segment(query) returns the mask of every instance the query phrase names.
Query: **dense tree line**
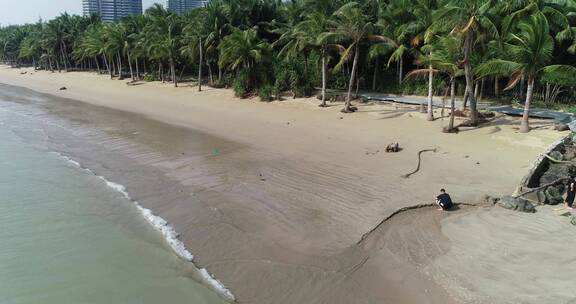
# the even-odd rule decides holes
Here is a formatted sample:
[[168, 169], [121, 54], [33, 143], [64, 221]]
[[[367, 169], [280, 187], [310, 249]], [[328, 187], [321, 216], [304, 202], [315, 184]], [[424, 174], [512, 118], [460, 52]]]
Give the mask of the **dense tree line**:
[[[173, 14], [158, 4], [148, 9], [143, 16], [129, 17], [117, 23], [101, 23], [97, 17], [83, 17], [64, 14], [47, 22], [0, 28], [0, 60], [14, 66], [29, 65], [50, 71], [91, 70], [109, 74], [111, 78], [124, 78], [169, 81], [176, 85], [191, 75], [196, 75], [199, 91], [206, 82], [215, 87], [231, 86], [240, 98], [255, 94], [269, 101], [291, 91], [294, 97], [313, 95], [318, 87], [322, 107], [335, 90], [346, 90], [344, 112], [354, 112], [351, 102], [361, 89], [391, 92], [428, 94], [428, 119], [433, 120], [432, 94], [450, 96], [453, 113], [455, 95], [462, 94], [469, 109], [470, 125], [479, 123], [476, 107], [478, 100], [486, 96], [516, 98], [526, 107], [520, 131], [529, 131], [527, 112], [532, 101], [547, 102], [574, 97], [576, 36], [576, 2], [572, 0], [362, 0], [355, 1], [333, 0], [212, 0], [203, 8], [181, 15]], [[454, 128], [453, 116], [447, 131]]]

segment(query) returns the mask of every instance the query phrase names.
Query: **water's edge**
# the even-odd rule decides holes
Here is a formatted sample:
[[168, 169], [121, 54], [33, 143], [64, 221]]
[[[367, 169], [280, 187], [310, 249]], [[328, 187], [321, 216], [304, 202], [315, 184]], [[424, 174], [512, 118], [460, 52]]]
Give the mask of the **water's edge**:
[[179, 235], [175, 230], [171, 224], [161, 217], [154, 214], [152, 210], [142, 207], [137, 201], [132, 198], [123, 185], [113, 182], [98, 174], [92, 170], [81, 165], [82, 164], [59, 152], [51, 152], [75, 167], [85, 171], [98, 178], [107, 186], [120, 194], [126, 199], [132, 202], [148, 223], [152, 225], [155, 229], [161, 233], [164, 239], [170, 247], [180, 258], [193, 264], [199, 271], [202, 278], [209, 287], [214, 290], [228, 301], [235, 302], [235, 297], [233, 293], [204, 268], [198, 267], [194, 262], [194, 256], [186, 247], [183, 242], [179, 239]]

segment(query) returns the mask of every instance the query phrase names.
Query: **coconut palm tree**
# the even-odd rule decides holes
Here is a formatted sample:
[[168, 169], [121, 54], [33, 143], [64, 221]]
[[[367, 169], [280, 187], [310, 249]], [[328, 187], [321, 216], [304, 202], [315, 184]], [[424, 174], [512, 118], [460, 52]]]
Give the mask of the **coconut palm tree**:
[[203, 21], [205, 17], [204, 11], [198, 10], [186, 15], [186, 21], [187, 25], [184, 27], [182, 39], [183, 45], [180, 50], [181, 54], [187, 57], [194, 62], [197, 60], [199, 70], [198, 71], [198, 90], [202, 91], [202, 70], [204, 54], [204, 44], [206, 41], [206, 30]]
[[220, 67], [234, 71], [238, 71], [241, 67], [250, 70], [257, 64], [264, 60], [265, 56], [269, 54], [271, 47], [268, 43], [263, 41], [259, 38], [255, 29], [251, 29], [245, 30], [235, 29], [229, 36], [225, 37], [219, 47], [220, 56], [219, 63]]
[[335, 69], [338, 70], [342, 67], [344, 63], [348, 61], [353, 53], [353, 64], [348, 87], [348, 91], [344, 108], [342, 110], [343, 113], [350, 113], [355, 111], [351, 108], [352, 93], [352, 89], [356, 80], [359, 62], [360, 50], [360, 44], [368, 38], [374, 28], [374, 24], [370, 22], [362, 10], [359, 2], [349, 2], [338, 9], [333, 15], [330, 31], [322, 35], [322, 41], [340, 41], [338, 42], [350, 41], [349, 45], [343, 53], [340, 60]]
[[461, 41], [457, 37], [451, 36], [439, 38], [437, 42], [434, 43], [433, 52], [430, 56], [425, 57], [420, 60], [425, 64], [433, 68], [427, 69], [414, 70], [408, 73], [406, 77], [412, 77], [420, 74], [439, 73], [445, 74], [449, 77], [450, 83], [451, 113], [448, 127], [444, 130], [447, 132], [451, 132], [455, 130], [454, 125], [455, 101], [455, 94], [456, 78], [464, 73], [460, 65], [462, 57], [461, 50]]
[[473, 91], [473, 86], [474, 82], [473, 75], [473, 69], [471, 61], [472, 54], [475, 49], [475, 40], [480, 33], [488, 35], [498, 35], [497, 27], [491, 19], [491, 10], [496, 5], [496, 0], [446, 0], [444, 5], [440, 5], [440, 8], [434, 12], [434, 19], [432, 27], [435, 32], [446, 32], [450, 34], [462, 37], [463, 43], [463, 59], [466, 83], [466, 90], [469, 94], [470, 106], [470, 121], [472, 125], [477, 124], [477, 109], [476, 100]]
[[[523, 76], [528, 81], [524, 111], [519, 132], [524, 133], [529, 132], [529, 114], [535, 82], [540, 77], [546, 77], [551, 79], [558, 78], [559, 73], [565, 74], [568, 72], [576, 73], [576, 69], [570, 66], [564, 65], [548, 65], [552, 58], [552, 53], [554, 49], [554, 39], [550, 34], [550, 30], [548, 22], [544, 14], [540, 12], [524, 19], [518, 25], [518, 33], [510, 35], [509, 42], [505, 45], [507, 57], [500, 59], [493, 59], [483, 64], [478, 67], [478, 74], [482, 76], [489, 75], [505, 75], [510, 76], [510, 81], [506, 89], [513, 88]], [[565, 77], [570, 77], [569, 73]]]

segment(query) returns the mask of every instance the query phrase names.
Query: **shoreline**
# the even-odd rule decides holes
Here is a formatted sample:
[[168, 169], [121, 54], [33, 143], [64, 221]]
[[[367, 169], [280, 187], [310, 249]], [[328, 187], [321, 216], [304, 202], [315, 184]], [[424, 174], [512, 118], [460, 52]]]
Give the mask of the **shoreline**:
[[[393, 265], [385, 261], [399, 258], [376, 251], [354, 250], [353, 254], [347, 254], [363, 234], [377, 226], [380, 221], [400, 209], [426, 200], [440, 185], [455, 193], [457, 201], [477, 201], [480, 195], [512, 191], [535, 157], [563, 133], [542, 128], [524, 136], [514, 132], [514, 120], [503, 117], [490, 126], [463, 132], [458, 135], [440, 133], [442, 118], [429, 124], [414, 108], [395, 105], [360, 105], [360, 113], [342, 116], [334, 106], [326, 111], [317, 107], [314, 99], [269, 103], [233, 99], [227, 90], [208, 90], [197, 95], [184, 88], [174, 89], [155, 83], [130, 87], [86, 73], [18, 75], [16, 70], [0, 69], [0, 82], [18, 85], [69, 99], [61, 102], [62, 107], [72, 107], [69, 111], [55, 113], [66, 119], [90, 120], [90, 126], [99, 128], [100, 114], [82, 113], [77, 109], [99, 110], [76, 104], [71, 99], [131, 112], [207, 133], [190, 137], [188, 130], [148, 122], [134, 125], [123, 125], [141, 119], [129, 114], [101, 114], [111, 119], [101, 127], [113, 127], [121, 141], [102, 139], [102, 143], [113, 143], [112, 148], [98, 143], [98, 137], [86, 139], [94, 149], [75, 148], [73, 140], [64, 140], [83, 163], [110, 171], [112, 179], [135, 191], [134, 199], [172, 223], [184, 242], [196, 255], [200, 266], [205, 267], [234, 292], [240, 302], [263, 303], [273, 295], [276, 303], [292, 303], [296, 301], [332, 300], [336, 303], [346, 303], [347, 298], [362, 294], [365, 301], [402, 300], [406, 303], [436, 303], [447, 298], [440, 286], [430, 285], [436, 292], [435, 296], [415, 293], [413, 289], [393, 284], [397, 276], [429, 286], [426, 275], [412, 271], [411, 261]], [[443, 145], [438, 153], [424, 156], [422, 171], [409, 179], [401, 179], [401, 174], [413, 170], [417, 150], [439, 144]], [[141, 171], [163, 179], [156, 188], [146, 189], [143, 185], [152, 181], [134, 179], [124, 173]], [[351, 276], [344, 275], [351, 266], [370, 256], [372, 271], [363, 266]], [[377, 152], [393, 141], [398, 141], [404, 150], [396, 155]], [[363, 281], [366, 285], [343, 296], [343, 290]], [[369, 282], [377, 278], [390, 283], [386, 290]], [[439, 225], [442, 215], [436, 215], [423, 228]], [[189, 191], [201, 204], [191, 202], [184, 194]], [[57, 91], [59, 82], [68, 87], [66, 91]], [[115, 154], [122, 155], [122, 162], [114, 161]], [[269, 287], [257, 296], [254, 291]], [[269, 286], [275, 282], [282, 282], [283, 286]], [[285, 294], [301, 289], [298, 295]], [[126, 170], [114, 170], [114, 164]], [[435, 252], [426, 261], [434, 260]], [[145, 130], [147, 134], [133, 134]]]

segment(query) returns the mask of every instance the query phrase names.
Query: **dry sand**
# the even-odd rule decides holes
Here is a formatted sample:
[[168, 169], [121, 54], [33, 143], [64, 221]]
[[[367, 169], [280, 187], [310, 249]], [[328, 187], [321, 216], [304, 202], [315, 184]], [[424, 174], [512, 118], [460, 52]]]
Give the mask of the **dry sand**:
[[[50, 137], [56, 142], [64, 142], [60, 149], [125, 185], [144, 206], [153, 209], [175, 226], [201, 266], [205, 266], [235, 293], [240, 303], [447, 303], [464, 298], [447, 290], [448, 283], [427, 270], [451, 249], [449, 239], [441, 231], [441, 219], [452, 216], [429, 209], [405, 213], [381, 226], [362, 243], [361, 237], [398, 209], [430, 201], [439, 188], [447, 188], [456, 201], [476, 201], [484, 194], [506, 194], [512, 192], [538, 154], [564, 134], [550, 129], [551, 122], [533, 121], [537, 128], [528, 134], [517, 134], [518, 119], [499, 117], [488, 126], [455, 134], [439, 132], [449, 119], [441, 118], [429, 123], [414, 107], [398, 105], [360, 105], [358, 114], [340, 114], [340, 104], [326, 109], [318, 108], [313, 98], [270, 103], [235, 99], [229, 90], [207, 89], [200, 93], [189, 87], [173, 88], [170, 84], [150, 83], [134, 86], [96, 74], [34, 72], [29, 69], [22, 75], [19, 70], [0, 67], [0, 82], [145, 116], [134, 115], [56, 99], [43, 105], [45, 111], [77, 128], [104, 130], [69, 134], [54, 131]], [[415, 169], [418, 150], [436, 148], [438, 152], [424, 154], [421, 171], [407, 180], [400, 176]], [[387, 143], [399, 142], [403, 150], [396, 154], [383, 153]]]

